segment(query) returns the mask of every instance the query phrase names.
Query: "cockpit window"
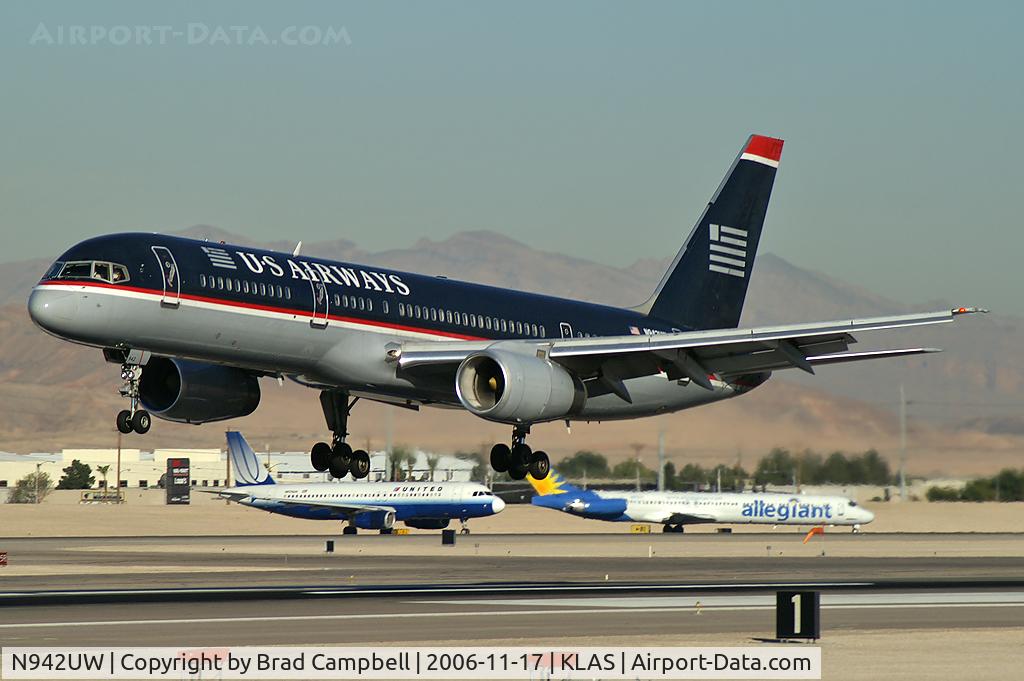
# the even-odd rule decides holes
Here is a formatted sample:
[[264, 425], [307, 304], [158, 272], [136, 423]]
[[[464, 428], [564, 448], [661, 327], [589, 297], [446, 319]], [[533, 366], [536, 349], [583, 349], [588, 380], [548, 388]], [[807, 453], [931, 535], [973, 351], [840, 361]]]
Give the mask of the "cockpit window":
[[851, 507], [856, 507], [858, 504], [856, 502], [852, 501], [850, 501], [848, 505]]
[[124, 265], [106, 262], [86, 261], [66, 262], [59, 271], [59, 275], [51, 273], [58, 271], [55, 266], [48, 274], [48, 278], [54, 278], [58, 276], [63, 279], [90, 279], [102, 281], [109, 283], [125, 283], [129, 278], [128, 269]]
[[64, 262], [58, 261], [53, 263], [49, 269], [44, 276], [42, 280], [48, 280], [56, 278], [59, 274], [64, 266]]
[[92, 273], [92, 262], [68, 262], [61, 273], [61, 277], [70, 279], [79, 278], [90, 278]]

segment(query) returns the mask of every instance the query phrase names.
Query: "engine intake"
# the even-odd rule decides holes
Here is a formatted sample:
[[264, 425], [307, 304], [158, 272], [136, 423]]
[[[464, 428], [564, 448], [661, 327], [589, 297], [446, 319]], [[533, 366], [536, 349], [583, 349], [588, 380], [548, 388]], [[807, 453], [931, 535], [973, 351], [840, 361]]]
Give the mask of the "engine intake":
[[166, 357], [153, 357], [143, 368], [139, 386], [140, 401], [151, 414], [166, 420], [195, 424], [241, 417], [251, 414], [260, 403], [260, 388], [256, 377], [241, 369]]
[[456, 392], [465, 409], [483, 418], [504, 423], [531, 423], [555, 420], [580, 411], [585, 401], [585, 390], [581, 381], [560, 366], [535, 355], [504, 349], [497, 345], [465, 358], [456, 373]]

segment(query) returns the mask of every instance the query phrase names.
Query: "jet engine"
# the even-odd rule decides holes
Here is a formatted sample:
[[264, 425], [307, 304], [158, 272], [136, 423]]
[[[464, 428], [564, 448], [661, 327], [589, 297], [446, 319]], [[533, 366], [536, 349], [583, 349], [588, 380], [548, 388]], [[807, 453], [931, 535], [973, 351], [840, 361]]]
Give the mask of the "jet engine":
[[246, 416], [256, 409], [260, 401], [260, 390], [257, 377], [241, 369], [166, 357], [153, 357], [143, 368], [139, 386], [139, 395], [142, 405], [153, 415], [166, 420], [195, 424]]
[[459, 366], [456, 376], [456, 392], [463, 406], [472, 413], [489, 420], [510, 424], [543, 422], [558, 419], [582, 410], [586, 395], [582, 382], [559, 365], [537, 356], [505, 349], [498, 345], [468, 356]]
[[364, 529], [384, 529], [389, 530], [393, 528], [395, 521], [395, 511], [389, 511], [381, 510], [361, 513], [355, 516], [355, 523], [356, 527]]
[[403, 522], [409, 527], [417, 529], [434, 530], [447, 528], [450, 523], [450, 520], [445, 518], [419, 518], [406, 520]]

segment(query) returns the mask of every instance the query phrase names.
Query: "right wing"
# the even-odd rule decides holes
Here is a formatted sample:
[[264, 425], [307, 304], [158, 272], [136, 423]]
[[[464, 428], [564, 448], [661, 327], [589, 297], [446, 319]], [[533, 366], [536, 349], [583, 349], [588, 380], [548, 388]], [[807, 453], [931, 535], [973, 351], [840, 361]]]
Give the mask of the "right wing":
[[397, 362], [401, 370], [412, 372], [425, 371], [451, 375], [465, 358], [496, 344], [506, 347], [516, 345], [561, 365], [585, 381], [595, 379], [626, 401], [630, 401], [622, 380], [663, 373], [671, 380], [688, 379], [707, 389], [712, 389], [711, 376], [725, 377], [791, 368], [814, 373], [814, 366], [934, 352], [939, 349], [919, 347], [849, 353], [848, 346], [856, 342], [853, 333], [948, 323], [960, 315], [987, 311], [979, 308], [957, 308], [925, 313], [768, 327], [705, 330], [662, 334], [560, 339], [522, 339], [502, 341], [409, 342], [389, 351], [389, 359]]

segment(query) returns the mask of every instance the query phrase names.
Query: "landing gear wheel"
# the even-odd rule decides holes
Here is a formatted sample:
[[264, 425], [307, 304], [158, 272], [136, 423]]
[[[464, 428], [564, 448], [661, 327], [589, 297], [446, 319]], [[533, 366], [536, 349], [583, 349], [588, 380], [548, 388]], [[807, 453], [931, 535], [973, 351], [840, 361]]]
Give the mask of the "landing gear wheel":
[[313, 468], [319, 472], [327, 471], [329, 467], [332, 452], [330, 445], [324, 442], [318, 442], [312, 447], [310, 457]]
[[509, 473], [510, 477], [516, 480], [524, 480], [533, 456], [531, 448], [524, 443], [519, 443], [514, 445], [511, 449]]
[[334, 445], [331, 456], [329, 460], [329, 470], [331, 475], [336, 478], [342, 478], [349, 473], [349, 469], [352, 453], [351, 447], [343, 442]]
[[511, 450], [509, 446], [502, 443], [500, 443], [493, 446], [490, 453], [490, 463], [492, 468], [495, 472], [502, 473], [507, 472], [510, 467]]
[[122, 410], [117, 414], [116, 421], [116, 425], [119, 432], [123, 434], [131, 433], [133, 429], [131, 422], [132, 413], [128, 410]]
[[349, 465], [349, 471], [354, 479], [362, 479], [367, 477], [370, 472], [371, 464], [369, 454], [364, 450], [356, 450], [351, 457]]
[[462, 527], [460, 530], [460, 534], [465, 535], [469, 535], [471, 530], [467, 527]]
[[393, 533], [393, 528], [382, 528], [379, 530], [379, 534], [384, 535], [392, 535]]
[[358, 531], [356, 527], [351, 525], [346, 525], [343, 529], [343, 535], [356, 535]]
[[550, 469], [550, 461], [546, 452], [540, 451], [535, 451], [532, 456], [532, 460], [528, 468], [528, 472], [534, 479], [539, 481], [544, 479], [548, 476]]
[[669, 525], [665, 524], [667, 525], [663, 525], [662, 532], [665, 533], [670, 533], [675, 531], [673, 526]]
[[148, 412], [144, 410], [138, 410], [131, 419], [131, 428], [137, 433], [141, 435], [147, 433], [151, 426], [151, 418]]

